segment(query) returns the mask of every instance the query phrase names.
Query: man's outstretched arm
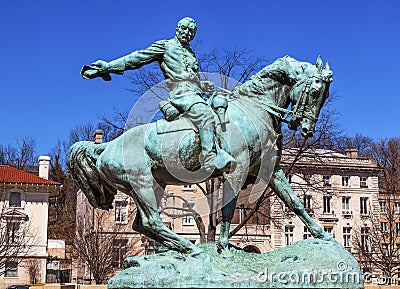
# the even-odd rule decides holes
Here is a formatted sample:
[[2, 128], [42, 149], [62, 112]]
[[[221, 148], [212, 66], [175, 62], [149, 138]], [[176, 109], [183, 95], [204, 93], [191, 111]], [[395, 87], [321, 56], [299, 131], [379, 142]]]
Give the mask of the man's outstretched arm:
[[87, 79], [92, 79], [97, 77], [101, 77], [107, 81], [111, 80], [110, 73], [119, 74], [123, 74], [124, 71], [129, 70], [137, 69], [147, 64], [157, 61], [162, 58], [165, 51], [165, 41], [161, 40], [156, 42], [146, 49], [133, 52], [130, 54], [114, 60], [107, 62], [102, 60], [98, 60], [90, 65], [84, 65], [81, 71], [82, 76]]

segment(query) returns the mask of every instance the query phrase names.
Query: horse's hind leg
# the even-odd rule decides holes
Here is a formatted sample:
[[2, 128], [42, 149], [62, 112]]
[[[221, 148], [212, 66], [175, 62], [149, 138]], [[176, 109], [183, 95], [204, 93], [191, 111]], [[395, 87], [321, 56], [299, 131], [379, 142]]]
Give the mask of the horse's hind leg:
[[[143, 181], [141, 186], [135, 186], [134, 192], [132, 194], [137, 206], [137, 215], [133, 225], [133, 229], [157, 241], [170, 249], [183, 253], [188, 253], [192, 256], [204, 257], [204, 252], [188, 240], [176, 234], [165, 226], [159, 214], [156, 195], [151, 185], [146, 186]], [[152, 184], [152, 179], [147, 183]]]
[[307, 227], [310, 231], [312, 235], [316, 238], [328, 240], [332, 240], [334, 238], [327, 233], [309, 216], [300, 200], [290, 186], [288, 182], [282, 169], [279, 167], [273, 174], [270, 181], [270, 186], [277, 194], [282, 201], [296, 214]]

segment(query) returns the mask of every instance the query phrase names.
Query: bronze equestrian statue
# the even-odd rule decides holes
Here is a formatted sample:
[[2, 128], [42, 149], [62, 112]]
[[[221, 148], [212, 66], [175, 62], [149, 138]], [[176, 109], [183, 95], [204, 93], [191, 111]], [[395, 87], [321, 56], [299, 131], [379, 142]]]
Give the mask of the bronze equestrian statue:
[[[203, 91], [214, 87], [209, 83], [203, 85], [197, 77], [197, 62], [188, 44], [194, 36], [195, 24], [184, 17], [182, 24], [185, 28], [178, 26], [176, 39], [155, 42], [149, 49], [137, 52], [110, 63], [98, 62], [83, 68], [82, 73], [87, 78], [101, 77], [106, 80], [111, 80], [109, 73], [119, 74], [128, 69], [134, 69], [156, 60], [165, 74], [170, 92], [169, 102], [182, 114], [168, 124], [172, 127], [177, 126], [197, 118], [195, 114], [202, 115], [208, 122], [201, 125], [197, 123], [192, 129], [161, 133], [158, 128], [163, 120], [132, 128], [111, 142], [99, 144], [87, 141], [77, 143], [70, 147], [67, 163], [71, 174], [87, 197], [92, 206], [106, 210], [111, 208], [114, 196], [118, 190], [132, 197], [137, 205], [137, 211], [133, 229], [157, 241], [171, 249], [194, 256], [203, 257], [203, 251], [188, 240], [178, 235], [164, 225], [158, 211], [159, 204], [166, 185], [181, 185], [189, 182], [195, 183], [220, 176], [224, 176], [222, 222], [218, 245], [221, 250], [227, 250], [230, 225], [239, 191], [249, 178], [255, 178], [269, 184], [287, 206], [298, 215], [314, 237], [329, 240], [333, 239], [307, 213], [299, 199], [291, 188], [279, 164], [282, 150], [281, 129], [283, 123], [287, 122], [290, 129], [295, 130], [299, 127], [304, 138], [312, 136], [320, 111], [329, 95], [329, 87], [332, 80], [332, 73], [327, 62], [324, 67], [319, 56], [316, 65], [299, 61], [289, 56], [281, 57], [254, 75], [247, 81], [234, 89], [227, 99], [224, 114], [227, 121], [222, 124], [218, 123], [219, 118], [215, 116], [217, 124], [208, 116], [212, 110], [200, 97]], [[179, 41], [181, 28], [187, 31], [184, 42]], [[216, 151], [221, 151], [223, 156], [221, 160], [214, 156]], [[171, 69], [169, 61], [179, 63]], [[204, 170], [205, 162], [211, 169]], [[186, 100], [195, 104], [186, 104]]]

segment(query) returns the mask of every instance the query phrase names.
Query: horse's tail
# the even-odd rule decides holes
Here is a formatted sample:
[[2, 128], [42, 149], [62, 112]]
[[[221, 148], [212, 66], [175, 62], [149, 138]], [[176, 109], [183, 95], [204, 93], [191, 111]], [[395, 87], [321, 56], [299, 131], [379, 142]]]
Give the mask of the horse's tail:
[[107, 143], [97, 144], [87, 141], [82, 141], [76, 143], [70, 147], [67, 159], [67, 165], [68, 169], [79, 188], [83, 191], [91, 205], [96, 208], [107, 210], [112, 208], [112, 203], [117, 190], [108, 184], [101, 176], [96, 166], [96, 162], [101, 153], [103, 152], [107, 145]]

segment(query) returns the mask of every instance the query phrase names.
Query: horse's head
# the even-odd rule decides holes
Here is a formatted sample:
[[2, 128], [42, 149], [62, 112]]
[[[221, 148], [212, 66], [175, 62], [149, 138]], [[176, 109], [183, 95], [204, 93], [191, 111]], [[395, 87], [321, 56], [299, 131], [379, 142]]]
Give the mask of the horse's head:
[[296, 130], [300, 125], [301, 133], [304, 137], [312, 137], [315, 131], [315, 126], [319, 116], [321, 109], [329, 95], [329, 87], [332, 80], [332, 72], [327, 61], [324, 67], [323, 66], [322, 60], [319, 56], [315, 66], [311, 65], [301, 73], [297, 70], [298, 77], [301, 77], [292, 88], [290, 92], [290, 99], [291, 97], [293, 115], [288, 124], [289, 129]]

